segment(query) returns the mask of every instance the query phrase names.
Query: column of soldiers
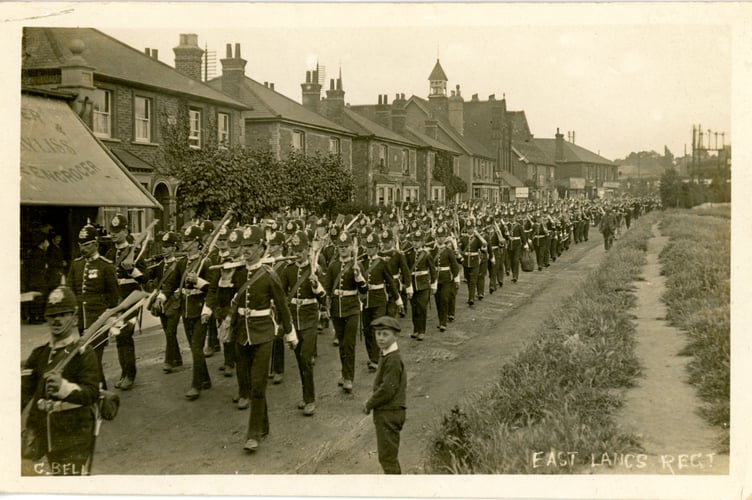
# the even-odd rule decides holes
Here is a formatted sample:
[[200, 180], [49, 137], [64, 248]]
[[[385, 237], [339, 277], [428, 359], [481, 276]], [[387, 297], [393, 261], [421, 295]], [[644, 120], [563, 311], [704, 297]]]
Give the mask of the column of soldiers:
[[[534, 251], [538, 272], [546, 269], [574, 244], [588, 241], [589, 226], [607, 220], [618, 228], [620, 217], [625, 224], [659, 205], [642, 199], [612, 203], [564, 200], [552, 203], [469, 204], [431, 209], [416, 204], [368, 215], [302, 219], [279, 217], [233, 228], [225, 223], [215, 228], [211, 222], [191, 223], [178, 232], [169, 231], [158, 236], [159, 255], [148, 259], [130, 236], [128, 219], [119, 213], [108, 222], [113, 245], [104, 257], [99, 254], [99, 232], [89, 224], [78, 233], [81, 256], [73, 262], [66, 282], [75, 295], [78, 330], [82, 333], [107, 307], [112, 307], [136, 288], [155, 292], [148, 309], [159, 318], [164, 334], [163, 373], [172, 374], [183, 365], [177, 326], [182, 322], [185, 338], [191, 350], [191, 381], [184, 398], [194, 402], [212, 383], [205, 358], [221, 351], [225, 355], [220, 369], [227, 378], [236, 374], [237, 392], [233, 400], [239, 410], [250, 409], [244, 449], [253, 453], [269, 430], [266, 393], [268, 380], [283, 382], [285, 348], [293, 348], [301, 384], [301, 398], [296, 407], [307, 417], [316, 414], [314, 375], [318, 335], [333, 328], [340, 361], [338, 384], [346, 394], [352, 392], [355, 374], [357, 333], [363, 333], [367, 371], [375, 373], [380, 358], [371, 322], [384, 315], [396, 318], [411, 314], [412, 338], [419, 342], [428, 337], [427, 321], [434, 303], [438, 332], [445, 332], [456, 316], [456, 298], [462, 280], [466, 281], [468, 308], [503, 286], [506, 276], [518, 282], [521, 255], [526, 251]], [[136, 377], [135, 322], [119, 327], [116, 342], [121, 374], [113, 386], [121, 390], [133, 389]], [[104, 342], [95, 351], [97, 381], [106, 387], [101, 361]]]

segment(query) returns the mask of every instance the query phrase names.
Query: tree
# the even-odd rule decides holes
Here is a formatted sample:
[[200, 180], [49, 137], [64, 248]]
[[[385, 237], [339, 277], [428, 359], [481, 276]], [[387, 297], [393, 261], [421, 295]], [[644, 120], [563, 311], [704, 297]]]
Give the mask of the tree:
[[437, 152], [433, 172], [433, 178], [443, 183], [446, 189], [446, 199], [451, 200], [458, 193], [463, 193], [467, 192], [467, 186], [466, 182], [454, 174], [453, 169], [453, 157], [450, 153], [442, 152]]
[[188, 105], [182, 102], [178, 109], [177, 119], [164, 121], [162, 151], [166, 173], [178, 179], [181, 183], [178, 192], [179, 211], [192, 210], [198, 217], [214, 219], [220, 218], [230, 207], [240, 214], [241, 221], [249, 221], [255, 216], [264, 216], [284, 208], [302, 208], [320, 213], [331, 209], [336, 203], [350, 199], [353, 188], [352, 174], [343, 166], [339, 156], [323, 156], [319, 154], [308, 156], [293, 152], [283, 161], [279, 161], [269, 149], [253, 150], [242, 147], [225, 147], [216, 143], [216, 133], [211, 132], [214, 125], [210, 123], [207, 142], [199, 149], [190, 148], [188, 140]]
[[330, 212], [336, 204], [349, 201], [352, 195], [354, 185], [351, 171], [342, 164], [341, 159], [338, 155], [331, 155], [324, 156], [319, 153], [309, 156], [296, 152], [291, 152], [283, 163], [283, 168], [287, 183], [286, 191], [289, 195], [288, 205], [292, 208], [300, 208], [317, 213]]
[[680, 197], [682, 192], [681, 187], [682, 183], [675, 169], [672, 168], [665, 171], [661, 177], [660, 194], [662, 203], [664, 207], [676, 207], [679, 205]]

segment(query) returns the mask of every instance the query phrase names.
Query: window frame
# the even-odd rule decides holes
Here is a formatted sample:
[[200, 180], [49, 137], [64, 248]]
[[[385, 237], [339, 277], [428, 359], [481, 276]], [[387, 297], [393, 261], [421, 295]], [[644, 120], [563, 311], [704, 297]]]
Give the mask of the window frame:
[[[198, 108], [189, 108], [189, 127], [188, 144], [191, 149], [201, 149], [202, 145], [202, 110]], [[194, 114], [199, 119], [194, 120]], [[194, 121], [197, 126], [194, 130]]]
[[[102, 88], [96, 88], [93, 96], [104, 95], [105, 97], [105, 104], [108, 108], [106, 112], [98, 111], [97, 108], [98, 102], [93, 100], [92, 105], [92, 131], [95, 136], [100, 138], [109, 139], [113, 137], [113, 90]], [[107, 132], [101, 132], [97, 130], [97, 116], [102, 116], [106, 117]]]
[[383, 172], [387, 172], [389, 167], [388, 156], [388, 146], [384, 144], [379, 144], [378, 148], [378, 155], [379, 155], [378, 159], [379, 169]]
[[[231, 144], [231, 114], [224, 112], [217, 112], [217, 140], [219, 147], [229, 147]], [[223, 123], [224, 120], [227, 123]]]
[[330, 154], [339, 155], [341, 154], [341, 141], [339, 137], [331, 136], [329, 138], [329, 152]]
[[[134, 95], [133, 106], [133, 141], [139, 143], [152, 143], [153, 109], [151, 98], [140, 95]], [[145, 104], [145, 117], [139, 116], [138, 104], [142, 100]], [[142, 126], [145, 125], [146, 137], [139, 137], [139, 130], [144, 127]]]
[[[306, 138], [305, 131], [295, 129], [297, 130], [292, 130], [291, 150], [292, 149], [299, 152], [304, 154], [306, 150]], [[300, 146], [296, 145], [296, 138], [300, 138], [299, 139]]]

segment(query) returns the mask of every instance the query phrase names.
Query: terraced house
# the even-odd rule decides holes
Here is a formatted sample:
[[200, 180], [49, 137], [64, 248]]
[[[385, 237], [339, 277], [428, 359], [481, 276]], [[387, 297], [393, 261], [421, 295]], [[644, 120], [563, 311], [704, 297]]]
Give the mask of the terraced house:
[[[163, 205], [153, 216], [160, 219], [158, 230], [180, 225], [175, 201], [179, 182], [165, 173], [162, 156], [165, 125], [175, 125], [178, 120], [188, 120], [190, 147], [200, 148], [212, 141], [229, 145], [244, 144], [244, 126], [241, 116], [248, 106], [200, 81], [203, 50], [198, 47], [196, 34], [180, 34], [180, 44], [174, 48], [176, 68], [160, 61], [157, 50], [137, 50], [94, 28], [25, 28], [23, 35], [22, 80], [25, 87], [65, 92], [75, 96], [70, 105], [97, 137], [147, 190]], [[128, 212], [134, 232], [138, 232], [149, 223], [152, 216], [146, 209], [123, 206], [102, 208], [98, 217], [100, 222], [108, 220], [115, 212]]]
[[[226, 58], [221, 59], [222, 75], [207, 82], [213, 89], [226, 93], [244, 104], [248, 108], [243, 115], [246, 147], [270, 149], [280, 159], [284, 159], [292, 150], [307, 154], [334, 154], [340, 156], [343, 165], [352, 169], [353, 161], [353, 139], [357, 134], [340, 124], [319, 114], [317, 109], [309, 105], [302, 105], [276, 91], [273, 83], [267, 82], [261, 83], [246, 76], [247, 60], [242, 58], [240, 44], [235, 43], [234, 50], [231, 44], [226, 44]], [[317, 89], [308, 89], [308, 94], [320, 94], [320, 85], [316, 84]], [[310, 104], [304, 99], [304, 104]], [[306, 90], [304, 85], [304, 97]]]

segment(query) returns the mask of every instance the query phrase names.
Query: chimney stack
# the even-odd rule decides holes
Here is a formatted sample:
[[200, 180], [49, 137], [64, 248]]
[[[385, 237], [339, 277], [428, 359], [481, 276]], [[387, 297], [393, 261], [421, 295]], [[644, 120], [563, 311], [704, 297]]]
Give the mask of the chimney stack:
[[[204, 50], [199, 47], [197, 41], [199, 37], [195, 34], [179, 34], [179, 45], [173, 49], [175, 56], [175, 69], [181, 73], [196, 81], [201, 81], [201, 69]], [[152, 50], [152, 57], [156, 58], [157, 49]]]
[[391, 128], [391, 110], [388, 104], [388, 96], [385, 94], [379, 96], [379, 102], [376, 107], [376, 122], [382, 126], [386, 128]]
[[403, 94], [397, 94], [391, 106], [391, 129], [396, 133], [403, 135], [406, 123], [406, 101]]
[[464, 135], [464, 100], [461, 96], [460, 85], [456, 85], [456, 90], [451, 90], [451, 96], [448, 100], [448, 115], [447, 117], [451, 125], [460, 135]]
[[555, 158], [554, 156], [555, 161], [564, 161], [564, 136], [559, 131], [558, 126], [555, 137]]
[[240, 57], [240, 44], [236, 42], [234, 58], [232, 51], [232, 45], [228, 43], [226, 47], [227, 58], [221, 59], [222, 69], [222, 78], [221, 83], [222, 87], [222, 91], [236, 98], [240, 97], [240, 90], [245, 77], [245, 69], [247, 61]]
[[[337, 79], [330, 79], [330, 88], [326, 92], [326, 114], [327, 118], [336, 123], [342, 125], [344, 120], [345, 94], [344, 90], [342, 89], [341, 72], [340, 75]], [[315, 72], [316, 77], [315, 80], [318, 80], [317, 72]]]

